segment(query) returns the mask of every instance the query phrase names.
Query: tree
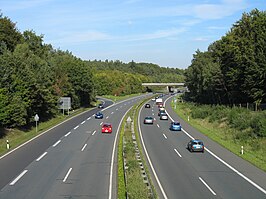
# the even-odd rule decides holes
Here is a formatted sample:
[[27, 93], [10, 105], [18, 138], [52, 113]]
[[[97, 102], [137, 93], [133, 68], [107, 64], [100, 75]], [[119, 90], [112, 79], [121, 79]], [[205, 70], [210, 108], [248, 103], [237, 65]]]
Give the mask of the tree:
[[[6, 48], [11, 51], [12, 51], [15, 49], [16, 45], [22, 42], [22, 37], [21, 33], [17, 30], [16, 25], [16, 24], [11, 21], [8, 17], [4, 17], [0, 12], [0, 49]], [[0, 51], [0, 55], [1, 54], [4, 52]]]

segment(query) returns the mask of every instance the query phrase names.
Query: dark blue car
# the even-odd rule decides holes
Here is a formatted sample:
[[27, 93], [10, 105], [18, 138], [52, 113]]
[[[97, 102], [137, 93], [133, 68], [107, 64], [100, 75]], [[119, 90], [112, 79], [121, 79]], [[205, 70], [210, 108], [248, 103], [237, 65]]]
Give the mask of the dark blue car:
[[180, 122], [174, 121], [175, 122], [171, 122], [170, 129], [170, 130], [175, 131], [181, 131], [181, 126]]
[[98, 119], [102, 119], [103, 117], [103, 113], [102, 112], [98, 112], [95, 114], [95, 118]]
[[202, 141], [198, 139], [192, 139], [194, 140], [190, 140], [190, 141], [187, 145], [187, 149], [191, 152], [198, 151], [204, 153], [204, 146], [203, 141]]

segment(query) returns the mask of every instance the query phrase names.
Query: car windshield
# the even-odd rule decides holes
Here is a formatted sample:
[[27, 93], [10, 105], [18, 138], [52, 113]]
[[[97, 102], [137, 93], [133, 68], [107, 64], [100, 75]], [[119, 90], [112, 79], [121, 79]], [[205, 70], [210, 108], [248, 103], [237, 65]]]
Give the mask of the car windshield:
[[152, 120], [152, 117], [147, 117], [144, 119]]
[[203, 142], [199, 141], [193, 141], [192, 144], [195, 145], [203, 145]]
[[174, 122], [173, 125], [180, 125], [180, 123], [178, 122]]

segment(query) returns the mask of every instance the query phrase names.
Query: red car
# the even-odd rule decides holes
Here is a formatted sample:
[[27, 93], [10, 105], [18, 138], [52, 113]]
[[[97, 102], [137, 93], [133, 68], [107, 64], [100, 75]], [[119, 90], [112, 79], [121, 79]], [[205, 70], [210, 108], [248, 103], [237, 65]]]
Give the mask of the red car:
[[112, 125], [109, 123], [104, 123], [102, 126], [102, 133], [112, 133]]

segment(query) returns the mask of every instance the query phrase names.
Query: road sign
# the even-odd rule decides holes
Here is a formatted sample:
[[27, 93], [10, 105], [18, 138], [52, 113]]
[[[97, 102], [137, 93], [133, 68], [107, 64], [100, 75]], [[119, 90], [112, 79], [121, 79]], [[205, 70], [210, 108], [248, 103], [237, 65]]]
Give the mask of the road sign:
[[34, 119], [36, 123], [36, 134], [38, 130], [37, 128], [39, 119], [39, 117], [37, 113], [34, 117]]
[[62, 109], [63, 110], [63, 114], [64, 116], [64, 111], [65, 109], [68, 110], [68, 116], [69, 114], [69, 109], [71, 109], [71, 98], [69, 97], [61, 97], [59, 100], [59, 109]]
[[69, 97], [61, 97], [59, 100], [59, 109], [71, 109], [71, 98]]
[[126, 121], [128, 122], [126, 123], [131, 123], [132, 119], [129, 117], [131, 116], [129, 116]]
[[39, 121], [39, 117], [37, 113], [34, 117], [34, 119], [36, 122]]

